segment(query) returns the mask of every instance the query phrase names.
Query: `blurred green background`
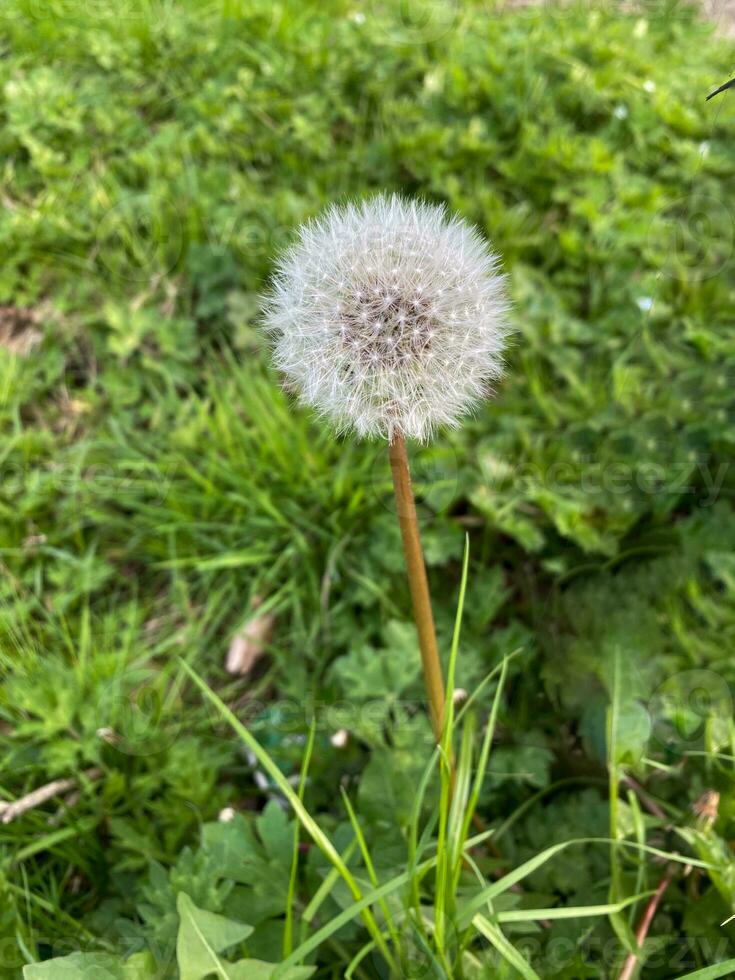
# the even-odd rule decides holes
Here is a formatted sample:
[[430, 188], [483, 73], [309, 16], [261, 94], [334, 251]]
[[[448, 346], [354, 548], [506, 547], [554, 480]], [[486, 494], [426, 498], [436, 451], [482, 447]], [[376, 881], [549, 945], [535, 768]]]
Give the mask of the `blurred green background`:
[[[180, 659], [192, 665], [248, 720], [288, 775], [297, 770], [309, 718], [319, 719], [309, 803], [336, 827], [344, 820], [335, 786], [353, 786], [368, 830], [388, 868], [429, 742], [385, 447], [337, 439], [281, 394], [257, 326], [259, 300], [276, 255], [300, 223], [331, 201], [388, 189], [446, 204], [479, 225], [503, 257], [514, 305], [515, 337], [501, 391], [466, 426], [413, 453], [440, 640], [448, 647], [466, 533], [471, 545], [470, 575], [458, 683], [472, 690], [503, 655], [517, 650], [482, 812], [490, 826], [542, 793], [504, 836], [503, 859], [516, 863], [560, 837], [607, 833], [606, 762], [621, 765], [663, 802], [674, 825], [693, 824], [692, 804], [708, 788], [721, 793], [717, 818], [695, 842], [720, 871], [672, 885], [658, 923], [662, 948], [686, 949], [690, 969], [733, 951], [719, 925], [735, 904], [732, 689], [735, 630], [735, 372], [732, 181], [735, 168], [735, 117], [731, 92], [705, 104], [705, 95], [733, 73], [733, 49], [694, 8], [676, 1], [519, 6], [491, 2], [217, 2], [6, 0], [0, 13], [0, 415], [1, 797], [12, 800], [55, 779], [80, 779], [78, 798], [59, 797], [1, 827], [0, 932], [9, 941], [0, 976], [17, 977], [22, 963], [63, 949], [165, 947], [175, 933], [176, 880], [215, 912], [230, 900], [197, 848], [200, 827], [227, 806], [254, 812], [269, 798], [247, 759], [184, 678]], [[591, 853], [540, 872], [532, 887], [550, 901], [605, 901], [605, 858]], [[561, 936], [573, 952], [543, 977], [607, 977], [601, 949], [611, 926], [557, 922], [538, 939], [539, 951]], [[237, 899], [247, 906], [278, 877], [278, 857], [264, 851]], [[277, 950], [281, 922], [262, 900], [256, 954]], [[228, 648], [238, 635], [251, 661], [244, 676], [225, 671]], [[606, 725], [613, 685], [620, 725], [612, 745]], [[635, 807], [621, 801], [621, 833], [633, 833]], [[666, 958], [644, 977], [676, 976]]]

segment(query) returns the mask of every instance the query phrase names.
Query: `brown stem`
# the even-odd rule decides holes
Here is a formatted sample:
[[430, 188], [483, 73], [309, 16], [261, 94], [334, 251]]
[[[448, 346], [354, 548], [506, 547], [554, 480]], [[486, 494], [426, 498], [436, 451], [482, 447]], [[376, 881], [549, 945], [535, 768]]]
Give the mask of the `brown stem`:
[[636, 794], [645, 808], [653, 815], [663, 821], [667, 821], [667, 816], [665, 812], [637, 781], [628, 775], [622, 775], [622, 783], [630, 787]]
[[[662, 879], [656, 891], [651, 897], [640, 921], [636, 933], [636, 941], [639, 952], [643, 944], [659, 904], [672, 879], [671, 873], [666, 873]], [[638, 953], [631, 953], [627, 956], [618, 980], [630, 980], [635, 970], [638, 958]]]
[[401, 433], [395, 433], [389, 448], [389, 452], [399, 521], [415, 620], [418, 632], [420, 649], [433, 731], [437, 744], [441, 738], [444, 719], [445, 701], [444, 684], [436, 637], [433, 615], [413, 493], [405, 441]]

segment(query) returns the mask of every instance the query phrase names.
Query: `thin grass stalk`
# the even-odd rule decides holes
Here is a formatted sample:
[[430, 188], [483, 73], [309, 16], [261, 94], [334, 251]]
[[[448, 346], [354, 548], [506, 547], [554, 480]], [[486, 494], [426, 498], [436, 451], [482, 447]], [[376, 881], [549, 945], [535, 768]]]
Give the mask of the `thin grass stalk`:
[[447, 893], [445, 904], [446, 912], [452, 917], [454, 910], [454, 901], [456, 893], [454, 882], [459, 879], [463, 861], [463, 846], [467, 836], [464, 818], [469, 796], [472, 779], [473, 744], [475, 733], [475, 714], [470, 712], [463, 727], [460, 751], [453, 788], [447, 831], [446, 857], [447, 871], [445, 882]]
[[[304, 910], [301, 923], [301, 931], [300, 942], [303, 943], [308, 932], [309, 925], [313, 923], [322, 904], [331, 893], [340, 878], [339, 869], [333, 866], [324, 879], [311, 900]], [[348, 866], [354, 852], [357, 848], [358, 839], [354, 838], [341, 854], [341, 858], [345, 866]]]
[[466, 808], [461, 837], [462, 841], [466, 840], [477, 806], [487, 768], [496, 725], [500, 702], [506, 680], [509, 657], [505, 657], [500, 666], [500, 676], [484, 735], [473, 786]]
[[[371, 884], [374, 889], [379, 888], [379, 883], [371, 856], [365, 838], [353, 807], [344, 787], [340, 787], [343, 800], [358, 843]], [[378, 904], [382, 912], [390, 938], [396, 953], [400, 955], [400, 939], [396, 930], [390, 910], [385, 899], [380, 897]]]
[[[621, 701], [620, 688], [620, 652], [616, 649], [614, 659], [612, 695], [607, 722], [609, 797], [610, 825], [610, 848], [611, 880], [609, 896], [612, 902], [619, 901], [623, 893], [621, 857], [619, 844], [623, 835], [620, 828], [620, 783], [622, 775], [622, 768], [618, 761], [618, 747], [617, 743]], [[635, 951], [635, 937], [627, 921], [618, 913], [611, 913], [609, 917], [610, 923], [617, 936], [629, 952]]]
[[[435, 915], [435, 942], [440, 955], [444, 957], [445, 931], [445, 921], [451, 903], [450, 884], [452, 877], [450, 865], [452, 849], [446, 844], [451, 828], [452, 799], [455, 787], [455, 775], [452, 744], [455, 724], [453, 690], [468, 572], [469, 544], [466, 538], [461, 585], [449, 661], [448, 680], [450, 699], [444, 714], [441, 737], [439, 744], [440, 783], [439, 824], [438, 828]], [[463, 759], [472, 747], [463, 743]], [[469, 762], [465, 757], [465, 769], [469, 768]]]
[[[294, 826], [292, 858], [287, 896], [282, 948], [284, 959], [293, 951], [293, 938], [294, 904], [296, 889], [296, 882], [298, 870], [300, 833], [301, 822], [296, 818]], [[310, 728], [309, 735], [303, 759], [298, 789], [298, 797], [303, 804], [306, 783], [315, 740], [316, 724], [313, 719]]]

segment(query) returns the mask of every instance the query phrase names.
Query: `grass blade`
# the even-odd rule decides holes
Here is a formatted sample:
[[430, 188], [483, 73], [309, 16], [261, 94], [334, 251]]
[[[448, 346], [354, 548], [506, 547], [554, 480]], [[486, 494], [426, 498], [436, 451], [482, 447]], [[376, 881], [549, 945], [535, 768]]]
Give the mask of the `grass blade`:
[[[475, 914], [486, 904], [532, 873], [560, 852], [574, 845], [593, 844], [601, 844], [610, 845], [610, 838], [578, 838], [553, 845], [536, 855], [508, 873], [473, 897], [463, 910], [463, 918], [467, 918]], [[633, 848], [681, 864], [711, 869], [712, 865], [694, 858], [666, 852], [648, 845], [643, 845], [636, 842], [620, 840], [619, 846]]]
[[[340, 877], [339, 871], [336, 867], [332, 867], [313, 897], [305, 909], [302, 919], [302, 925], [313, 921], [317, 914], [319, 909], [333, 889]], [[357, 840], [353, 839], [342, 854], [342, 859], [346, 865], [357, 847]]]
[[526, 980], [542, 980], [522, 955], [503, 934], [499, 927], [478, 913], [471, 922], [481, 934], [490, 941], [507, 962], [511, 964], [521, 975]]
[[[286, 904], [283, 940], [283, 957], [288, 956], [293, 950], [293, 911], [299, 855], [300, 822], [296, 821], [294, 832], [293, 850]], [[308, 771], [314, 746], [316, 727], [314, 718], [310, 726], [309, 735], [302, 765], [298, 791], [298, 798], [303, 802]]]
[[681, 976], [677, 980], [717, 980], [722, 977], [731, 976], [735, 971], [735, 959], [730, 959], [720, 963], [709, 966]]
[[[373, 888], [378, 888], [379, 884], [370, 853], [361, 828], [353, 807], [345, 790], [341, 787], [342, 797], [351, 823]], [[400, 943], [389, 908], [384, 898], [380, 898], [378, 903], [387, 925], [394, 948], [398, 951]]]
[[496, 918], [498, 922], [524, 922], [544, 920], [554, 920], [580, 918], [600, 916], [616, 913], [655, 893], [654, 891], [640, 893], [616, 903], [571, 907], [536, 909], [529, 910], [515, 909], [497, 913]]

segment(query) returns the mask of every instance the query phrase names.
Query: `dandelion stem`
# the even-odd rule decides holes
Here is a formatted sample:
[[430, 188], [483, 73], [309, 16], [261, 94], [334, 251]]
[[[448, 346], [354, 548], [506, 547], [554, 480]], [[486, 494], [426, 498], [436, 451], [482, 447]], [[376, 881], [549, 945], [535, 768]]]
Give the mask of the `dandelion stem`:
[[412, 487], [405, 440], [399, 431], [393, 435], [389, 450], [398, 517], [402, 538], [415, 622], [417, 627], [425, 682], [428, 698], [432, 727], [437, 744], [441, 741], [444, 720], [445, 698], [443, 677], [436, 638], [434, 621]]

